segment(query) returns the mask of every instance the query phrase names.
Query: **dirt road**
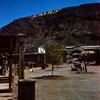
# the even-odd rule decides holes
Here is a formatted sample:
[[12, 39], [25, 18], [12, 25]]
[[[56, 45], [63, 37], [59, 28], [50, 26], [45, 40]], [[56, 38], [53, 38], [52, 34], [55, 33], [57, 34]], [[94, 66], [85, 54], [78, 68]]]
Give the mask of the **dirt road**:
[[[66, 78], [62, 80], [61, 78], [57, 79], [58, 80], [54, 79], [49, 79], [51, 78], [47, 79], [43, 78], [44, 79], [37, 79], [36, 82], [36, 100], [100, 100], [100, 66], [88, 66], [88, 71], [87, 75], [86, 73], [81, 73], [77, 74], [77, 72], [71, 72], [70, 69], [70, 65], [65, 64], [60, 66], [56, 68], [55, 67], [55, 71], [54, 74], [57, 75], [63, 76], [66, 77]], [[32, 77], [47, 76], [51, 74], [51, 73], [50, 69], [46, 69], [44, 72], [44, 70], [40, 70], [34, 73], [34, 72], [27, 74], [27, 78], [31, 77], [32, 79]]]

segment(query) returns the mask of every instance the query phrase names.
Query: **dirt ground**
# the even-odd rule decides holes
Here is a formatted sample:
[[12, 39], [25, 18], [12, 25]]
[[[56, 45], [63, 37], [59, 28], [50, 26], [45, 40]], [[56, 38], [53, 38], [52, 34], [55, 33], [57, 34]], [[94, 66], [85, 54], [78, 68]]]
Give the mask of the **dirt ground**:
[[86, 73], [79, 73], [70, 71], [70, 65], [66, 64], [59, 66], [55, 68], [54, 75], [56, 75], [66, 77], [66, 78], [62, 80], [61, 77], [56, 79], [46, 78], [40, 78], [40, 76], [46, 76], [51, 75], [51, 73], [50, 69], [41, 70], [35, 71], [35, 74], [34, 71], [33, 72], [26, 75], [26, 78], [36, 78], [37, 76], [36, 83], [36, 100], [100, 100], [100, 66], [96, 66], [92, 65], [93, 66], [88, 66], [88, 71], [87, 75]]
[[[65, 64], [64, 65], [56, 66], [54, 70], [55, 70], [54, 73], [55, 78], [51, 77], [51, 67], [47, 68], [48, 69], [43, 70], [39, 68], [35, 68], [34, 67], [33, 72], [29, 72], [29, 69], [25, 70], [25, 79], [34, 79], [36, 81], [35, 88], [35, 96], [36, 100], [100, 100], [100, 65], [98, 66], [93, 65], [89, 66], [88, 67], [88, 73], [80, 72], [81, 73], [74, 71], [70, 71], [71, 69], [71, 65]], [[0, 93], [0, 100], [10, 100], [12, 97], [12, 95], [11, 93]], [[0, 88], [5, 88], [5, 85], [8, 87], [8, 85], [7, 84], [3, 84], [4, 86], [0, 85]], [[13, 94], [14, 96], [16, 93], [16, 87], [14, 91], [15, 94]]]

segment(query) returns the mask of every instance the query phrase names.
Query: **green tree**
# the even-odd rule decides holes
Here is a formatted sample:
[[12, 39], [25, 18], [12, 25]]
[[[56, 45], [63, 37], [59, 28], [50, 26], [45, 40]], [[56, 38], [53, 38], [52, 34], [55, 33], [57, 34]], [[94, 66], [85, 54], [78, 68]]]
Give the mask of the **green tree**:
[[53, 77], [54, 65], [55, 65], [64, 63], [63, 62], [63, 60], [62, 51], [59, 44], [57, 42], [53, 41], [49, 41], [46, 46], [45, 48], [46, 50], [47, 62], [52, 64], [52, 75]]

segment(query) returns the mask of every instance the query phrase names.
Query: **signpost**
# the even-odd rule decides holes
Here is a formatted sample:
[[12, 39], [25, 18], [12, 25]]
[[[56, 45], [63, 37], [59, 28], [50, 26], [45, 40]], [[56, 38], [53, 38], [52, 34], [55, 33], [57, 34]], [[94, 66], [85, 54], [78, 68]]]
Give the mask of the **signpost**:
[[19, 79], [24, 79], [24, 51], [23, 46], [25, 34], [21, 33], [18, 33], [17, 35], [19, 42]]

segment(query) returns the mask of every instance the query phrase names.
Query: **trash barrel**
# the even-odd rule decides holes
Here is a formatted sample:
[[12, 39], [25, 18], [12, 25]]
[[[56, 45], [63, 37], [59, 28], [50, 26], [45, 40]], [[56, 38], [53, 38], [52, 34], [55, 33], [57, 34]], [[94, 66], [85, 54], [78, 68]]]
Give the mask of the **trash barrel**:
[[20, 79], [18, 82], [18, 100], [35, 100], [35, 81], [33, 80], [28, 80]]

